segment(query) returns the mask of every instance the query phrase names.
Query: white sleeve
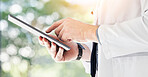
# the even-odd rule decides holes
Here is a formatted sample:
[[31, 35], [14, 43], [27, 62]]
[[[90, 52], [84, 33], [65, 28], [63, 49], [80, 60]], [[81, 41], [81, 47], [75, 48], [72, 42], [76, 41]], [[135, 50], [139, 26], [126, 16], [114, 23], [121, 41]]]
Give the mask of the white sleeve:
[[92, 52], [93, 42], [86, 42], [81, 44], [84, 44], [88, 47], [91, 52]]
[[98, 40], [100, 41], [101, 45], [101, 49], [104, 53], [107, 59], [114, 57], [119, 56], [135, 53], [140, 52], [148, 52], [148, 0], [141, 0], [141, 16], [134, 19], [129, 20], [121, 23], [117, 23], [113, 25], [101, 25], [98, 29], [97, 36], [98, 34]]
[[[90, 74], [90, 61], [81, 61], [85, 69], [85, 72]], [[92, 49], [93, 43], [91, 42], [87, 42], [82, 44], [88, 45], [87, 46], [92, 53]]]
[[81, 61], [85, 69], [85, 72], [89, 74], [90, 74], [90, 62], [82, 61]]

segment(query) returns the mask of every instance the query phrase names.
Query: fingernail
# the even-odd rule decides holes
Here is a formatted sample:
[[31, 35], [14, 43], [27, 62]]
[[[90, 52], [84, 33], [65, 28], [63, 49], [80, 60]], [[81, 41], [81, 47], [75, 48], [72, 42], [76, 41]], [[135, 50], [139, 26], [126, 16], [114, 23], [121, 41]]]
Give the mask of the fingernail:
[[45, 42], [47, 42], [47, 39], [45, 37]]
[[59, 47], [60, 50], [63, 50], [61, 49], [63, 48]]

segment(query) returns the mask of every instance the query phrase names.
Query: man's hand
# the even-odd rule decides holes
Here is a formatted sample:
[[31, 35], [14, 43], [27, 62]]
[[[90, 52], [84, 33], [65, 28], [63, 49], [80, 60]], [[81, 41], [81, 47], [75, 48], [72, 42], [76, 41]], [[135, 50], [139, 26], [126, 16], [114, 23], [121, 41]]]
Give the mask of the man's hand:
[[58, 48], [60, 49], [57, 49], [57, 45], [54, 43], [52, 42], [51, 44], [46, 38], [42, 38], [40, 35], [39, 40], [40, 44], [46, 47], [49, 53], [53, 59], [57, 62], [62, 62], [74, 60], [77, 58], [78, 52], [78, 47], [76, 43], [72, 42], [63, 42], [59, 40], [56, 36], [50, 35], [52, 37], [67, 45], [72, 48], [68, 51], [64, 51], [64, 49], [60, 47]]
[[63, 40], [64, 41], [72, 41], [81, 42], [85, 42], [90, 41], [97, 42], [96, 31], [98, 27], [98, 26], [91, 25], [87, 24], [81, 22], [70, 18], [65, 18], [67, 19], [63, 19], [56, 22], [50, 27], [46, 30], [46, 33], [48, 33], [55, 29], [55, 32], [59, 39]]

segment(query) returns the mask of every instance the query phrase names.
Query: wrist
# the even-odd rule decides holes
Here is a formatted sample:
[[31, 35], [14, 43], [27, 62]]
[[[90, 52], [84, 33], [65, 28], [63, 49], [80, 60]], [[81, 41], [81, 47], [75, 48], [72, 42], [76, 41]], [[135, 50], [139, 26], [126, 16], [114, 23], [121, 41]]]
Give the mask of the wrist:
[[96, 30], [98, 29], [98, 26], [93, 25], [89, 25], [88, 29], [84, 34], [86, 41], [97, 42]]
[[83, 52], [82, 56], [81, 61], [90, 61], [91, 52], [87, 46], [88, 45], [83, 44], [81, 45], [86, 49], [84, 50], [83, 48]]

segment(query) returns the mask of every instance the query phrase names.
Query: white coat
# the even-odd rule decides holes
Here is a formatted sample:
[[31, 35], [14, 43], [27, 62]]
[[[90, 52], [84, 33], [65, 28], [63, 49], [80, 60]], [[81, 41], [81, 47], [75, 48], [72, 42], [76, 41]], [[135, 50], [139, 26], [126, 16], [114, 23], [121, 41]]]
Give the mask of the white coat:
[[[98, 5], [95, 11], [95, 15], [96, 25], [100, 25], [97, 31], [98, 41], [99, 39], [98, 52], [98, 69], [96, 77], [148, 77], [148, 0], [99, 0]], [[83, 63], [86, 68], [86, 72], [90, 73], [90, 65], [89, 63], [83, 62]], [[92, 45], [91, 43], [87, 46], [92, 50]]]

